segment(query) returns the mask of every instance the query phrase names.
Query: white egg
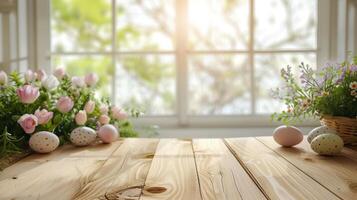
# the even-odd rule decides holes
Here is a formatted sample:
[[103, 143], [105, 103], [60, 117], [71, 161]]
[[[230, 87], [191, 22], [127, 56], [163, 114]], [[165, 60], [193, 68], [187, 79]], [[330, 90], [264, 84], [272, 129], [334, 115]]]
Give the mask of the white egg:
[[285, 147], [290, 147], [299, 144], [303, 139], [303, 135], [300, 129], [297, 128], [293, 126], [286, 126], [282, 125], [284, 126], [280, 126], [274, 130], [273, 135], [274, 140], [279, 144]]
[[312, 150], [321, 155], [334, 155], [340, 152], [342, 149], [344, 145], [343, 141], [340, 136], [337, 135], [332, 133], [327, 133], [319, 135], [312, 140], [311, 145]]
[[326, 126], [319, 126], [321, 127], [317, 127], [310, 131], [307, 137], [307, 140], [310, 144], [314, 138], [321, 134], [330, 133], [335, 133], [335, 131], [331, 129]]
[[36, 152], [41, 153], [48, 153], [54, 151], [59, 145], [59, 140], [58, 136], [50, 132], [46, 131], [41, 131], [32, 135], [29, 141], [29, 144], [30, 148]]
[[97, 135], [95, 131], [91, 128], [87, 127], [78, 127], [72, 131], [70, 135], [70, 139], [73, 144], [77, 146], [85, 146], [90, 144], [95, 141]]

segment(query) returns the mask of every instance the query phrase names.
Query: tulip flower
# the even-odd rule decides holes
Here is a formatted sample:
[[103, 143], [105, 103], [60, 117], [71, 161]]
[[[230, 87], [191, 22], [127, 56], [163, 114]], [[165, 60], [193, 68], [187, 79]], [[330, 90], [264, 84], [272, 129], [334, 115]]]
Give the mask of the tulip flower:
[[8, 78], [7, 75], [4, 71], [0, 71], [0, 85], [7, 85]]
[[58, 68], [54, 71], [53, 75], [54, 73], [54, 77], [55, 76], [60, 80], [64, 77], [66, 73], [64, 68]]
[[103, 114], [99, 117], [98, 121], [99, 121], [101, 125], [109, 124], [110, 121], [110, 117], [104, 114]]
[[100, 112], [103, 114], [108, 114], [109, 108], [108, 110], [108, 106], [104, 105], [101, 105], [100, 108]]
[[18, 122], [25, 132], [25, 133], [30, 134], [34, 132], [36, 127], [38, 124], [38, 120], [36, 116], [31, 114], [25, 114], [20, 117], [20, 119], [16, 122]]
[[53, 117], [53, 112], [50, 112], [45, 109], [39, 110], [39, 109], [35, 111], [35, 116], [36, 116], [38, 120], [38, 124], [47, 124]]
[[59, 81], [57, 79], [54, 75], [50, 75], [48, 76], [42, 80], [42, 85], [45, 89], [46, 87], [46, 90], [50, 91], [54, 89], [59, 85]]
[[66, 113], [70, 111], [73, 107], [74, 106], [74, 102], [67, 96], [63, 96], [65, 97], [59, 97], [61, 98], [57, 101], [56, 108], [62, 113]]
[[91, 100], [90, 100], [85, 104], [84, 109], [88, 114], [89, 114], [93, 112], [95, 108], [95, 102]]
[[73, 76], [71, 80], [72, 84], [72, 86], [76, 87], [81, 88], [85, 86], [85, 83], [82, 77], [74, 76]]
[[17, 89], [17, 94], [19, 98], [20, 102], [27, 104], [30, 104], [36, 101], [37, 98], [39, 97], [40, 93], [38, 88], [30, 85], [25, 85]]
[[28, 83], [32, 82], [36, 78], [34, 72], [31, 70], [27, 70], [24, 75], [25, 82]]
[[113, 118], [118, 120], [122, 120], [127, 118], [127, 114], [118, 107], [114, 106], [111, 110]]
[[77, 125], [85, 125], [85, 124], [87, 120], [87, 116], [86, 111], [82, 110], [78, 112], [75, 117], [75, 121]]
[[39, 70], [38, 69], [36, 75], [37, 73], [37, 79], [41, 81], [47, 77], [47, 73], [42, 69]]
[[91, 74], [87, 74], [85, 77], [85, 83], [89, 86], [94, 86], [98, 81], [98, 76], [94, 73], [89, 73]]

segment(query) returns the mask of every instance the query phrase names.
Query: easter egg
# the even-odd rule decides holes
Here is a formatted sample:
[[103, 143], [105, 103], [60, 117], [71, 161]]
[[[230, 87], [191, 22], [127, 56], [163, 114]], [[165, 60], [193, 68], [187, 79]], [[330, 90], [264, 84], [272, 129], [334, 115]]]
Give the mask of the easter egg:
[[73, 130], [70, 135], [70, 139], [73, 144], [77, 146], [85, 146], [90, 144], [95, 141], [95, 140], [97, 136], [96, 132], [92, 128], [86, 127], [78, 127]]
[[36, 152], [41, 153], [48, 153], [54, 151], [59, 145], [59, 140], [58, 136], [50, 132], [46, 131], [41, 131], [32, 135], [29, 141], [29, 144], [30, 148]]
[[316, 137], [321, 134], [330, 133], [334, 133], [334, 130], [331, 129], [326, 126], [321, 126], [317, 127], [310, 131], [307, 137], [307, 140], [310, 144], [312, 140]]
[[339, 153], [342, 149], [344, 145], [343, 141], [340, 136], [337, 135], [332, 133], [324, 133], [326, 134], [321, 134], [314, 138], [311, 143], [311, 149], [315, 152], [321, 155], [334, 155]]
[[299, 144], [303, 139], [303, 135], [301, 131], [297, 128], [293, 126], [280, 126], [274, 130], [273, 135], [274, 140], [279, 144], [285, 147], [290, 147]]
[[102, 143], [109, 143], [113, 142], [117, 140], [119, 136], [117, 129], [112, 125], [111, 124], [108, 124], [101, 126], [98, 132], [98, 133], [99, 138], [104, 142]]

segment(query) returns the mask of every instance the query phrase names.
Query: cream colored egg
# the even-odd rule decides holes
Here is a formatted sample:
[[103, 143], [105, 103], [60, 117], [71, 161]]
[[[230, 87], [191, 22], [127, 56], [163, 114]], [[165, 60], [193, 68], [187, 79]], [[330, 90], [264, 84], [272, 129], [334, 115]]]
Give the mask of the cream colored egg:
[[334, 155], [339, 153], [342, 149], [344, 145], [343, 141], [340, 136], [337, 135], [332, 133], [327, 133], [319, 135], [312, 140], [311, 145], [312, 150], [317, 153], [321, 155]]
[[303, 135], [301, 131], [297, 128], [293, 126], [280, 126], [274, 130], [273, 137], [276, 142], [281, 145], [286, 147], [290, 147], [299, 144], [303, 139]]
[[319, 126], [321, 127], [317, 127], [310, 131], [307, 137], [307, 140], [310, 144], [312, 140], [317, 136], [321, 134], [330, 133], [334, 133], [334, 130], [331, 129], [326, 126]]
[[41, 131], [32, 135], [29, 141], [29, 144], [30, 148], [36, 152], [41, 153], [48, 153], [54, 151], [59, 145], [59, 140], [58, 136], [50, 132], [46, 131]]
[[86, 127], [78, 127], [72, 131], [70, 135], [70, 139], [73, 144], [77, 146], [85, 146], [90, 144], [94, 142], [96, 138], [97, 134], [96, 133], [92, 128]]

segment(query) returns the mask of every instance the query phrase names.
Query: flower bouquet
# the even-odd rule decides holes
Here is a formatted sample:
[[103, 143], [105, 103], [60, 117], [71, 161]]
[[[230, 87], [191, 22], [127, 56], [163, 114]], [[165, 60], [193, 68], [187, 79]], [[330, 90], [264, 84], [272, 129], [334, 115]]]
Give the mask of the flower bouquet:
[[[42, 70], [35, 72], [28, 70], [24, 75], [17, 72], [13, 72], [9, 75], [2, 71], [0, 73], [0, 157], [19, 151], [28, 150], [30, 146], [35, 152], [46, 153], [52, 151], [60, 145], [70, 141], [78, 146], [83, 146], [91, 143], [99, 137], [105, 144], [114, 141], [118, 136], [119, 129], [120, 131], [120, 136], [125, 137], [137, 136], [137, 132], [133, 128], [131, 124], [127, 119], [127, 112], [116, 106], [111, 105], [107, 98], [98, 99], [95, 95], [98, 79], [97, 74], [91, 73], [83, 77], [72, 77], [68, 76], [63, 68], [55, 70], [54, 74], [47, 74]], [[130, 110], [131, 114], [137, 117], [140, 113], [134, 110]]]
[[279, 113], [275, 113], [272, 117], [277, 120], [288, 124], [294, 121], [302, 119], [306, 117], [319, 117], [323, 124], [336, 131], [342, 138], [346, 144], [353, 143], [357, 141], [357, 57], [356, 55], [351, 61], [347, 61], [340, 64], [328, 64], [320, 70], [314, 70], [303, 62], [299, 67], [301, 73], [299, 77], [300, 81], [296, 80], [290, 66], [280, 71], [285, 84], [281, 87], [272, 91], [273, 97], [280, 99], [287, 105], [287, 109]]

